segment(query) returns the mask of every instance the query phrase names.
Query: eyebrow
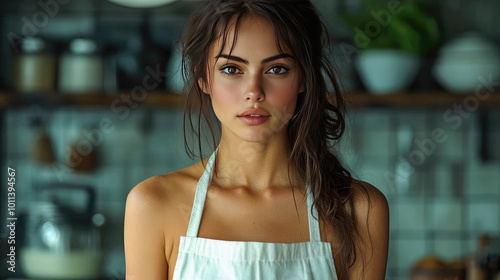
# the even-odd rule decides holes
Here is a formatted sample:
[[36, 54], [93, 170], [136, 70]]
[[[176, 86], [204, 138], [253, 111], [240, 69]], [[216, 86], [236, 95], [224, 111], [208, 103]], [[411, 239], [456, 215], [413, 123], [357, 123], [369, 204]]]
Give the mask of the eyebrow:
[[[293, 60], [293, 56], [289, 54], [281, 54], [270, 57], [269, 57], [261, 61], [261, 64], [264, 64], [269, 62], [275, 60], [282, 58], [292, 58]], [[246, 64], [250, 63], [248, 61], [239, 57], [226, 54], [221, 54], [215, 57], [216, 59], [221, 57], [237, 61], [242, 63]]]

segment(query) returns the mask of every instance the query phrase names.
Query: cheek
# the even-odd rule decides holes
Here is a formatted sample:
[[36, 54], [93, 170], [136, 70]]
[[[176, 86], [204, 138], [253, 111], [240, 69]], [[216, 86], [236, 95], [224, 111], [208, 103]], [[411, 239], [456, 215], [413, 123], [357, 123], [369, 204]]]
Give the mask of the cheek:
[[[273, 100], [268, 100], [277, 106], [282, 107], [285, 113], [292, 109], [292, 114], [295, 107], [299, 89], [298, 88], [298, 82], [295, 75], [282, 80], [270, 81], [269, 85], [268, 90], [267, 98]], [[290, 110], [289, 107], [293, 107]]]
[[275, 112], [281, 115], [293, 114], [296, 105], [297, 97], [297, 92], [293, 89], [288, 86], [280, 87], [274, 88], [272, 94], [268, 94], [267, 97], [268, 101], [272, 103], [275, 108], [280, 110], [280, 112]]
[[225, 111], [229, 108], [237, 108], [235, 105], [239, 102], [238, 93], [238, 89], [236, 86], [227, 84], [219, 83], [214, 83], [212, 90], [212, 104], [217, 115]]

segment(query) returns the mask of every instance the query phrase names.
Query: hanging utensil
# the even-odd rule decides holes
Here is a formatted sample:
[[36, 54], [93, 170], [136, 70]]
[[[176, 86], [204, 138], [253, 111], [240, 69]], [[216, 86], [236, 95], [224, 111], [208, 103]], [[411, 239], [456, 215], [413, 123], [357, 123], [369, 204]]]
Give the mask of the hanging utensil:
[[31, 149], [31, 156], [34, 161], [39, 165], [52, 164], [55, 160], [54, 149], [52, 143], [52, 141], [47, 131], [43, 120], [40, 113], [32, 118], [30, 122], [30, 126], [36, 130], [34, 140]]

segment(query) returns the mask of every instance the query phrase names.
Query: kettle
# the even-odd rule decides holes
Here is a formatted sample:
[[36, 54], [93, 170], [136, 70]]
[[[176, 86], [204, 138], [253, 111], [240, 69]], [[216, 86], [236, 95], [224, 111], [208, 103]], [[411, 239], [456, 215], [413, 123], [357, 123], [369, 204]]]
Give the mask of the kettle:
[[[30, 204], [29, 211], [26, 218], [26, 235], [25, 246], [19, 253], [23, 271], [28, 277], [37, 278], [64, 279], [96, 279], [100, 277], [103, 259], [101, 248], [100, 226], [103, 224], [104, 218], [101, 214], [94, 213], [95, 209], [95, 191], [93, 187], [85, 185], [62, 183], [50, 183], [41, 187], [38, 194], [42, 198]], [[87, 201], [83, 206], [79, 207], [75, 201], [71, 202], [71, 198], [80, 200], [82, 193]]]

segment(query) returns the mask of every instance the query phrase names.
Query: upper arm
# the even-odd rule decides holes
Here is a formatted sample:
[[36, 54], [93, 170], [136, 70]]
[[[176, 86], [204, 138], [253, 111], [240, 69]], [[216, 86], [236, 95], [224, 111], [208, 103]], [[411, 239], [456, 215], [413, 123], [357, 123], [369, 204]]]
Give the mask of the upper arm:
[[161, 217], [162, 196], [158, 191], [157, 183], [151, 178], [140, 183], [131, 190], [127, 197], [125, 213], [124, 228], [124, 240], [126, 267], [126, 280], [155, 279], [167, 279], [167, 264], [164, 250], [165, 246], [162, 220]]
[[360, 279], [381, 280], [385, 279], [388, 254], [389, 240], [389, 206], [386, 198], [383, 193], [368, 183], [360, 182], [367, 189], [369, 200], [365, 192], [361, 191], [355, 195], [355, 214], [359, 231], [361, 236], [356, 241], [356, 252], [358, 257], [354, 265], [351, 269], [349, 279], [356, 280]]

